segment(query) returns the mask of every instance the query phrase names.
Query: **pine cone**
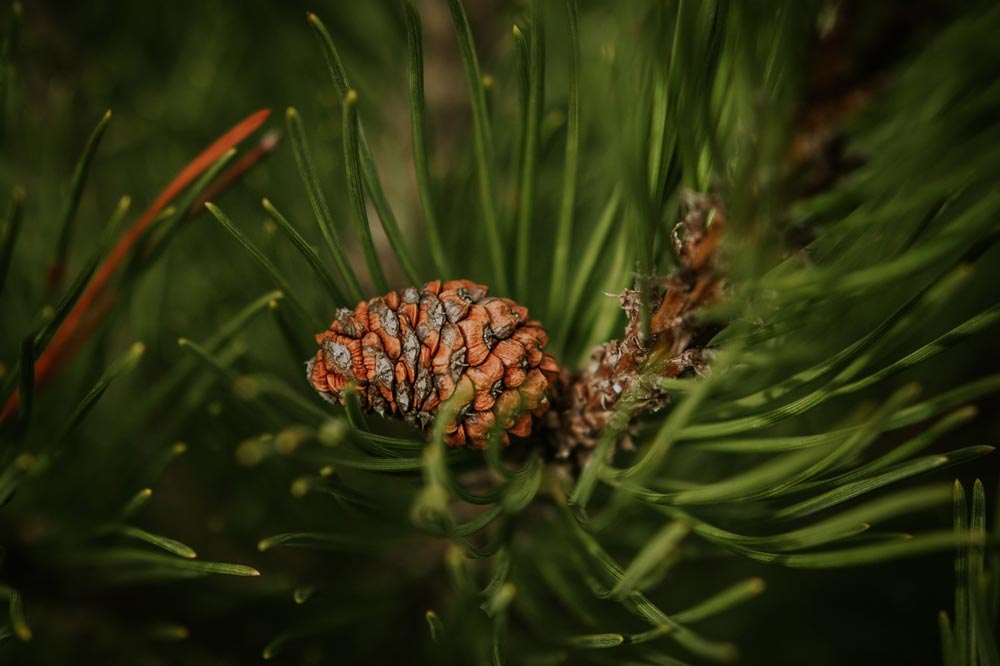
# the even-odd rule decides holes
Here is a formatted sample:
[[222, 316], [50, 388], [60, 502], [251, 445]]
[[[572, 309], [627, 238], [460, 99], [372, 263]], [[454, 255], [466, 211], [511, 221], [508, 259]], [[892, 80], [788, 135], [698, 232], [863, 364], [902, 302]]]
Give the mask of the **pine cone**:
[[435, 281], [362, 302], [353, 310], [340, 308], [328, 330], [315, 336], [320, 347], [307, 364], [310, 383], [327, 401], [344, 403], [343, 389], [352, 384], [356, 387], [363, 408], [381, 415], [398, 415], [417, 428], [428, 428], [440, 404], [457, 393], [464, 404], [459, 405], [458, 417], [444, 428], [448, 445], [485, 449], [493, 429], [501, 430], [500, 440], [507, 445], [511, 434], [525, 438], [532, 430], [532, 415], [540, 416], [549, 408], [547, 389], [559, 371], [553, 357], [543, 350], [548, 338], [539, 322], [528, 320], [527, 309], [508, 299], [487, 296], [487, 288], [462, 279], [446, 282]]

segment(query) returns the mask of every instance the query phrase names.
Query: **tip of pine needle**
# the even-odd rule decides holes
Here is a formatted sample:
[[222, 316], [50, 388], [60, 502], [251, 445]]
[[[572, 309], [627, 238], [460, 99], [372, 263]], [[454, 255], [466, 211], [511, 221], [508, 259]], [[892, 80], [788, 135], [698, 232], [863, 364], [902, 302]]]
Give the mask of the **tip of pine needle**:
[[277, 129], [272, 129], [264, 134], [259, 143], [260, 148], [266, 152], [270, 152], [273, 151], [280, 141], [282, 137], [282, 132]]
[[291, 120], [297, 119], [299, 116], [297, 109], [294, 107], [288, 107], [286, 110], [286, 119]]
[[300, 498], [306, 496], [310, 489], [310, 485], [308, 479], [302, 478], [298, 478], [293, 481], [290, 487], [290, 493], [293, 497]]
[[344, 100], [345, 104], [356, 104], [359, 96], [356, 90], [351, 89], [346, 92]]
[[512, 28], [512, 34], [516, 37], [521, 37], [524, 35], [523, 34], [519, 27], [515, 24]]
[[306, 14], [307, 19], [309, 22], [315, 24], [320, 22], [319, 17], [315, 13], [311, 11], [307, 11]]
[[177, 342], [178, 346], [183, 347], [187, 347], [190, 343], [189, 339], [188, 339], [184, 337], [180, 337], [182, 338], [178, 338]]
[[263, 108], [255, 112], [243, 122], [256, 126], [264, 122], [270, 115], [272, 110], [269, 108]]
[[153, 493], [152, 489], [147, 487], [140, 490], [137, 495], [144, 498], [150, 498]]

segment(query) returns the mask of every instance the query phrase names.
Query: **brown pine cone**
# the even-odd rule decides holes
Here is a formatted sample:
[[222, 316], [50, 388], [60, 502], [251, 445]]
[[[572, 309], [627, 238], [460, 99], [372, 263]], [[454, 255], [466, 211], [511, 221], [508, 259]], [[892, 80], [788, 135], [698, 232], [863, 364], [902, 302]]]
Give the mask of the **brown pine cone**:
[[444, 428], [448, 445], [485, 449], [491, 432], [496, 428], [504, 445], [509, 444], [509, 434], [524, 437], [532, 431], [532, 415], [540, 416], [549, 408], [547, 389], [560, 370], [551, 355], [543, 351], [548, 336], [538, 321], [528, 320], [527, 310], [509, 299], [487, 296], [487, 287], [463, 280], [429, 282], [420, 289], [412, 287], [364, 302], [354, 309], [340, 308], [328, 330], [315, 336], [320, 347], [307, 364], [310, 383], [327, 401], [344, 403], [343, 389], [352, 383], [356, 387], [363, 408], [381, 415], [395, 415], [424, 430], [432, 421], [439, 405], [458, 392], [460, 404], [457, 418]]

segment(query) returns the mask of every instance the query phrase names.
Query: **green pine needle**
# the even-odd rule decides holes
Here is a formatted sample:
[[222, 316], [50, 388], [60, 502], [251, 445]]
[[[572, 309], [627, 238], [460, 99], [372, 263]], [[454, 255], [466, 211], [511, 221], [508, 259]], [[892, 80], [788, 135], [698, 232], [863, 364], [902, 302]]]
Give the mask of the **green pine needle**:
[[[422, 284], [383, 188], [366, 135], [359, 119], [357, 123], [358, 147], [361, 170], [367, 190], [389, 241], [405, 273], [412, 284]], [[314, 13], [308, 13], [307, 18], [321, 46], [328, 68], [340, 101], [346, 105], [348, 96], [352, 89], [338, 52], [330, 35], [321, 21]]]
[[[83, 152], [74, 169], [70, 184], [70, 193], [65, 203], [60, 223], [56, 254], [51, 269], [61, 274], [67, 264], [75, 218], [94, 156], [111, 118], [111, 111], [107, 110], [102, 117], [88, 139]], [[49, 288], [56, 288], [58, 275], [51, 274]]]
[[330, 210], [319, 184], [319, 180], [314, 168], [305, 133], [299, 114], [294, 108], [288, 108], [286, 115], [287, 125], [294, 155], [315, 216], [334, 262], [351, 298], [356, 302], [364, 300], [364, 296], [358, 279], [347, 257], [345, 249], [336, 230]]
[[438, 275], [443, 277], [452, 275], [449, 258], [445, 250], [432, 192], [427, 140], [428, 135], [426, 105], [424, 90], [424, 63], [422, 33], [419, 14], [410, 0], [404, 0], [403, 4], [406, 23], [409, 60], [408, 64], [410, 112], [415, 172], [421, 209], [427, 229], [431, 255]]
[[14, 253], [14, 249], [19, 236], [22, 222], [24, 202], [26, 195], [25, 190], [19, 186], [15, 186], [12, 191], [10, 205], [0, 235], [0, 294], [2, 292]]
[[494, 150], [481, 71], [467, 16], [461, 0], [447, 0], [459, 46], [460, 54], [468, 85], [473, 117], [473, 133], [481, 212], [486, 239], [487, 250], [492, 268], [494, 286], [501, 295], [510, 293], [504, 258], [504, 245], [501, 238], [497, 217], [494, 170]]
[[375, 249], [364, 200], [364, 192], [360, 174], [359, 137], [357, 106], [358, 94], [353, 90], [349, 90], [343, 99], [343, 123], [344, 151], [349, 195], [358, 232], [358, 236], [373, 283], [380, 293], [388, 292], [388, 286]]
[[544, 107], [545, 41], [543, 14], [540, 0], [533, 0], [530, 4], [530, 20], [528, 68], [528, 96], [525, 135], [524, 154], [519, 176], [515, 274], [517, 278], [515, 287], [518, 298], [523, 301], [527, 298], [531, 272], [530, 259], [532, 219], [535, 197], [536, 174], [540, 139], [540, 129]]

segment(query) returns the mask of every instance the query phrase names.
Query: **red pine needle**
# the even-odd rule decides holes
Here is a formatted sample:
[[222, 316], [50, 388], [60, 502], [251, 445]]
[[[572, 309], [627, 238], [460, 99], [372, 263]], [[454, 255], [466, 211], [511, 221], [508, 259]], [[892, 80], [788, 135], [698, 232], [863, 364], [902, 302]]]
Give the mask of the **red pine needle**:
[[206, 202], [214, 201], [243, 177], [249, 171], [270, 154], [275, 149], [281, 138], [281, 133], [275, 129], [263, 135], [257, 145], [247, 152], [212, 181], [187, 212], [187, 216], [191, 217], [203, 211]]
[[[208, 147], [185, 167], [159, 195], [119, 241], [104, 260], [79, 300], [56, 332], [48, 346], [35, 363], [35, 388], [41, 387], [53, 374], [76, 354], [96, 327], [94, 323], [106, 314], [110, 295], [105, 291], [116, 270], [128, 256], [144, 231], [164, 208], [168, 206], [179, 194], [229, 149], [239, 144], [260, 127], [270, 114], [270, 109], [262, 109], [237, 124]], [[14, 392], [0, 414], [0, 424], [5, 423], [18, 410], [19, 394]], [[99, 299], [105, 307], [94, 308]], [[264, 152], [255, 157], [260, 158]]]

